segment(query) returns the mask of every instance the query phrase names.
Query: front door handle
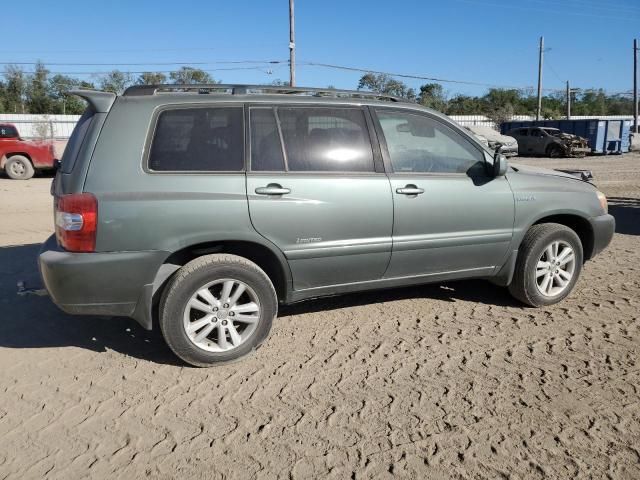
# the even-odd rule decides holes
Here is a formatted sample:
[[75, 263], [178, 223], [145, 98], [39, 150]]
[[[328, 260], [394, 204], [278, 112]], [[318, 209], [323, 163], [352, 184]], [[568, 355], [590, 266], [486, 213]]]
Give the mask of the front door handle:
[[255, 193], [261, 195], [281, 195], [288, 194], [292, 191], [288, 188], [283, 188], [280, 184], [271, 183], [264, 187], [259, 187], [255, 189]]
[[398, 194], [411, 195], [416, 195], [424, 193], [424, 189], [420, 188], [413, 184], [409, 184], [402, 188], [397, 188], [396, 191]]

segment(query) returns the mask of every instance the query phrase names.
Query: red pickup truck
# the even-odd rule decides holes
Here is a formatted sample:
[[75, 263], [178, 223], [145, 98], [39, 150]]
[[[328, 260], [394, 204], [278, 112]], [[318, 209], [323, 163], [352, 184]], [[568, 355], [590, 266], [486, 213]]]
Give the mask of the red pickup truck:
[[53, 143], [46, 141], [28, 141], [21, 138], [16, 127], [11, 124], [0, 124], [0, 171], [2, 168], [11, 179], [24, 180], [31, 178], [36, 170], [54, 169], [54, 164], [55, 153]]

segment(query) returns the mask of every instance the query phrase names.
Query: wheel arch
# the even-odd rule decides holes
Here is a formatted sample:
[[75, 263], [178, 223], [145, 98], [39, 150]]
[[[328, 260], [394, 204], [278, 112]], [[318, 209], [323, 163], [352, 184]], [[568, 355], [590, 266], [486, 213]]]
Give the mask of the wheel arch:
[[588, 260], [593, 257], [594, 243], [594, 232], [591, 224], [587, 218], [575, 213], [556, 213], [554, 214], [546, 215], [536, 220], [529, 228], [534, 225], [546, 223], [554, 223], [563, 225], [573, 230], [579, 236], [583, 249], [584, 261]]
[[200, 242], [188, 245], [169, 253], [157, 269], [152, 283], [145, 285], [132, 316], [139, 323], [146, 329], [152, 330], [153, 318], [157, 318], [157, 308], [164, 289], [174, 274], [184, 265], [194, 259], [204, 255], [216, 253], [228, 253], [244, 257], [258, 265], [267, 275], [273, 283], [279, 301], [287, 303], [292, 290], [292, 278], [290, 269], [284, 254], [275, 247], [264, 242], [253, 238], [240, 240], [234, 239], [223, 239]]

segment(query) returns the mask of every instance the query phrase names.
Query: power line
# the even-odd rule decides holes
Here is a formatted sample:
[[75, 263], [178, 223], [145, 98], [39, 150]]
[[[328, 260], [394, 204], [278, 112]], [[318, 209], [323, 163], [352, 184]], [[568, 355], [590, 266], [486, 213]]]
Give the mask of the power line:
[[[525, 86], [503, 85], [488, 83], [476, 82], [463, 80], [447, 79], [422, 75], [407, 74], [401, 73], [381, 71], [378, 70], [338, 65], [314, 62], [304, 62], [298, 64], [305, 66], [314, 66], [334, 69], [364, 73], [370, 73], [387, 75], [394, 77], [420, 80], [424, 80], [442, 83], [448, 83], [495, 88], [502, 88], [522, 90], [535, 88], [532, 86]], [[550, 91], [564, 91], [561, 89], [543, 89]]]
[[70, 62], [71, 63], [60, 62], [0, 62], [0, 65], [9, 65], [32, 66], [42, 64], [46, 66], [153, 66], [186, 65], [205, 65], [228, 64], [274, 64], [287, 63], [287, 60], [240, 60], [236, 61], [222, 61], [200, 62], [156, 62], [142, 63], [138, 62], [134, 63], [78, 63]]

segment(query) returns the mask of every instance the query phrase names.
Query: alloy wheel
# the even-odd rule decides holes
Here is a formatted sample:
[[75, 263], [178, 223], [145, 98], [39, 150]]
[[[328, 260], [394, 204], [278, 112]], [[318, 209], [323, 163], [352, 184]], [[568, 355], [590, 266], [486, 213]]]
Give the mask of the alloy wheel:
[[576, 265], [576, 257], [573, 248], [567, 243], [563, 241], [554, 241], [545, 248], [540, 256], [536, 265], [535, 279], [538, 290], [543, 296], [550, 297], [554, 297], [562, 293], [570, 284], [574, 274]]
[[214, 281], [207, 284], [196, 290], [185, 306], [183, 317], [183, 325], [186, 333], [191, 342], [197, 347], [210, 352], [224, 352], [232, 350], [244, 343], [255, 331], [259, 322], [261, 313], [260, 303], [256, 294], [247, 284], [239, 280], [226, 278]]

